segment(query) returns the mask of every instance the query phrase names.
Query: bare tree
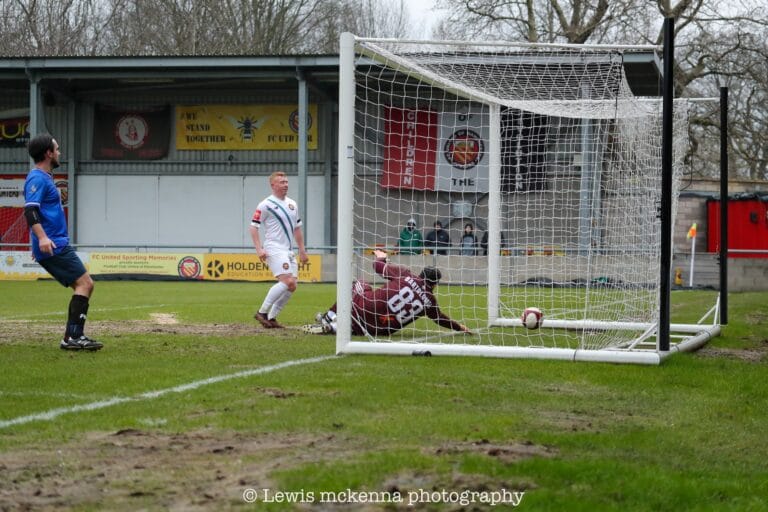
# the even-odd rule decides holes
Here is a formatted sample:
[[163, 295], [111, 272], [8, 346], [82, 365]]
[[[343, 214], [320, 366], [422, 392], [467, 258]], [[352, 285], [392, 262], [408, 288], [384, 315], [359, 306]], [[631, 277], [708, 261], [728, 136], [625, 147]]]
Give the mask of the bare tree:
[[[768, 41], [768, 30], [753, 34], [738, 34], [739, 29], [731, 26], [712, 43], [711, 48], [726, 46], [713, 53], [729, 57], [725, 59], [721, 58], [708, 66], [716, 72], [704, 75], [690, 82], [684, 94], [693, 96], [717, 97], [721, 86], [728, 87], [729, 111], [729, 143], [730, 167], [733, 175], [754, 179], [768, 180]], [[719, 160], [717, 141], [719, 137], [719, 111], [714, 104], [710, 112], [700, 113], [692, 118], [696, 135], [691, 153], [692, 171], [698, 175], [710, 175], [715, 173]]]
[[[676, 18], [676, 62], [675, 75], [677, 96], [717, 96], [719, 85], [729, 85], [731, 92], [731, 168], [733, 174], [753, 178], [766, 179], [766, 141], [768, 109], [768, 50], [766, 46], [768, 19], [768, 6], [761, 0], [652, 0], [439, 0], [438, 5], [453, 13], [438, 25], [435, 36], [441, 38], [496, 38], [521, 41], [540, 42], [652, 44], [659, 45], [663, 43], [662, 22], [665, 17]], [[698, 111], [692, 118], [693, 126], [691, 169], [694, 174], [711, 175], [717, 172], [719, 155], [710, 150], [713, 131], [719, 129], [719, 116]]]
[[307, 49], [306, 41], [322, 22], [323, 6], [327, 0], [124, 0], [127, 4], [124, 10], [114, 17], [110, 28], [113, 44], [112, 53], [124, 54], [181, 55], [239, 54], [265, 55], [301, 53]]
[[2, 51], [8, 55], [205, 55], [241, 54], [264, 55], [329, 52], [337, 51], [339, 33], [346, 30], [362, 35], [377, 37], [403, 37], [411, 35], [414, 27], [402, 0], [0, 0], [0, 28], [6, 42]]
[[[730, 167], [731, 175], [755, 179], [768, 179], [766, 147], [768, 124], [768, 46], [768, 7], [759, 2], [745, 1], [737, 5], [719, 0], [682, 0], [674, 4], [662, 1], [657, 2], [658, 13], [663, 17], [674, 17], [676, 21], [675, 83], [677, 96], [702, 97], [718, 97], [720, 86], [729, 86], [730, 114], [729, 125]], [[692, 174], [712, 177], [719, 172], [719, 155], [717, 151], [719, 135], [719, 110], [713, 109], [710, 115], [692, 115], [692, 145], [689, 157]], [[654, 42], [660, 45], [663, 37], [660, 31]]]
[[612, 26], [616, 21], [628, 18], [635, 7], [632, 2], [619, 2], [609, 0], [438, 0], [437, 5], [452, 13], [439, 23], [435, 31], [435, 37], [457, 39], [487, 37], [520, 41], [537, 42], [564, 42], [578, 44], [589, 42], [600, 42], [607, 28]]
[[342, 19], [345, 29], [361, 36], [372, 37], [404, 38], [410, 35], [412, 26], [403, 0], [358, 0], [344, 2], [344, 15]]
[[332, 0], [327, 2], [323, 8], [328, 15], [323, 17], [323, 22], [316, 33], [316, 38], [313, 46], [320, 52], [327, 53], [333, 53], [338, 52], [338, 41], [341, 33], [347, 31], [360, 36], [371, 37], [386, 37], [399, 38], [412, 37], [418, 27], [412, 22], [407, 9], [403, 0]]
[[226, 0], [212, 4], [219, 12], [211, 18], [213, 22], [210, 28], [212, 37], [207, 42], [212, 47], [220, 44], [220, 53], [227, 53], [227, 49], [239, 48], [241, 53], [266, 55], [271, 54], [301, 53], [307, 51], [307, 38], [313, 38], [313, 33], [321, 26], [325, 16], [323, 9], [324, 0]]
[[[111, 10], [98, 0], [0, 0], [0, 31], [3, 35], [3, 53], [9, 55], [25, 56], [88, 55], [97, 55], [103, 52], [102, 35], [110, 19]], [[119, 7], [122, 0], [115, 0], [115, 4]]]
[[3, 43], [0, 47], [0, 56], [6, 56], [23, 55], [22, 50], [26, 42], [23, 34], [22, 23], [20, 23], [20, 10], [15, 0], [0, 0], [0, 34], [2, 34]]

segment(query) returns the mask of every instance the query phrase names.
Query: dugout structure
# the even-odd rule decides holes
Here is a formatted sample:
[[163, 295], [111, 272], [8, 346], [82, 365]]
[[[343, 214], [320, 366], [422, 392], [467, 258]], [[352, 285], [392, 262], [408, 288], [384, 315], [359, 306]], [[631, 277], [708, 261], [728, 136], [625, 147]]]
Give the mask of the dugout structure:
[[[339, 118], [338, 353], [432, 354], [537, 358], [657, 364], [672, 352], [697, 348], [719, 332], [717, 303], [694, 325], [670, 324], [665, 308], [669, 295], [670, 238], [687, 140], [687, 103], [681, 99], [666, 107], [662, 99], [636, 97], [629, 88], [623, 66], [625, 55], [639, 47], [619, 47], [367, 39], [344, 33], [341, 38]], [[385, 246], [393, 253], [391, 259], [419, 271], [424, 264], [438, 266], [444, 275], [436, 295], [443, 311], [476, 332], [472, 337], [448, 331], [423, 318], [388, 337], [350, 337], [353, 280], [379, 281], [371, 266], [370, 248]], [[397, 255], [396, 235], [410, 217], [423, 229], [437, 219], [449, 227], [454, 242], [448, 254]], [[460, 247], [459, 240], [466, 223], [488, 233], [487, 247]], [[519, 317], [526, 307], [539, 307], [545, 315], [541, 329], [525, 330]]]

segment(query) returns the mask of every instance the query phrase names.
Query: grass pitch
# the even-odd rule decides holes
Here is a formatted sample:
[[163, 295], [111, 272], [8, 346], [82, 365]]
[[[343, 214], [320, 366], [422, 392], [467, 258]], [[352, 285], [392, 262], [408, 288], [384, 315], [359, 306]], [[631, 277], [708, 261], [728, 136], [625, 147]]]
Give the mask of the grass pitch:
[[[730, 294], [729, 326], [699, 353], [674, 355], [658, 367], [470, 358], [334, 357], [334, 338], [305, 335], [297, 328], [334, 301], [335, 286], [302, 284], [279, 319], [291, 328], [281, 331], [261, 329], [252, 317], [269, 284], [172, 282], [98, 282], [89, 315], [88, 333], [106, 344], [99, 353], [74, 353], [58, 350], [69, 292], [53, 282], [1, 282], [0, 287], [0, 506], [0, 510], [31, 509], [108, 510], [408, 510], [476, 510], [517, 508], [521, 510], [768, 510], [768, 472], [764, 425], [768, 425], [768, 293]], [[712, 292], [674, 292], [673, 318], [695, 318], [714, 301]]]

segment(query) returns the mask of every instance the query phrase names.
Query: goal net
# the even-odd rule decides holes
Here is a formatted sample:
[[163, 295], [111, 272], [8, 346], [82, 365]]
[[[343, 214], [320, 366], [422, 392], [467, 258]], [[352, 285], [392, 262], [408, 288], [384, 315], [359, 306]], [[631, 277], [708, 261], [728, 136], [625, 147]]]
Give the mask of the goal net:
[[[623, 69], [628, 48], [615, 48], [366, 39], [342, 35], [340, 100], [338, 353], [455, 354], [657, 363], [662, 359], [657, 348], [661, 269], [662, 99], [634, 97]], [[392, 332], [352, 336], [350, 326], [361, 314], [352, 307], [354, 282], [381, 286], [385, 279], [373, 270], [373, 249], [387, 250], [390, 263], [407, 266], [417, 275], [425, 265], [440, 268], [442, 279], [434, 291], [441, 312], [472, 329], [472, 336], [456, 332], [423, 317]], [[687, 136], [687, 103], [678, 100], [674, 109], [673, 219]], [[697, 347], [712, 335], [715, 326], [675, 326], [674, 350]], [[530, 330], [522, 326], [521, 315], [526, 306], [543, 311], [542, 328]], [[430, 233], [439, 221], [451, 242], [434, 243]]]
[[24, 216], [24, 211], [23, 207], [0, 206], [0, 251], [21, 250], [29, 250], [29, 228], [26, 220]]

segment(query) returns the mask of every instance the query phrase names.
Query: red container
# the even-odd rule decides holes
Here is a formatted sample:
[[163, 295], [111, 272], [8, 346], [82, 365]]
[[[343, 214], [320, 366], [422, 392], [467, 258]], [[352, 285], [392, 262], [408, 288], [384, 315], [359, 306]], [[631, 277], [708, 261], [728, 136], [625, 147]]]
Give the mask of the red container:
[[[748, 195], [728, 198], [728, 256], [732, 258], [768, 258], [768, 196], [760, 196], [752, 194]], [[707, 248], [708, 252], [719, 252], [720, 246], [720, 199], [709, 199], [707, 203]], [[751, 250], [764, 252], [747, 252]], [[740, 252], [731, 252], [736, 250]]]

